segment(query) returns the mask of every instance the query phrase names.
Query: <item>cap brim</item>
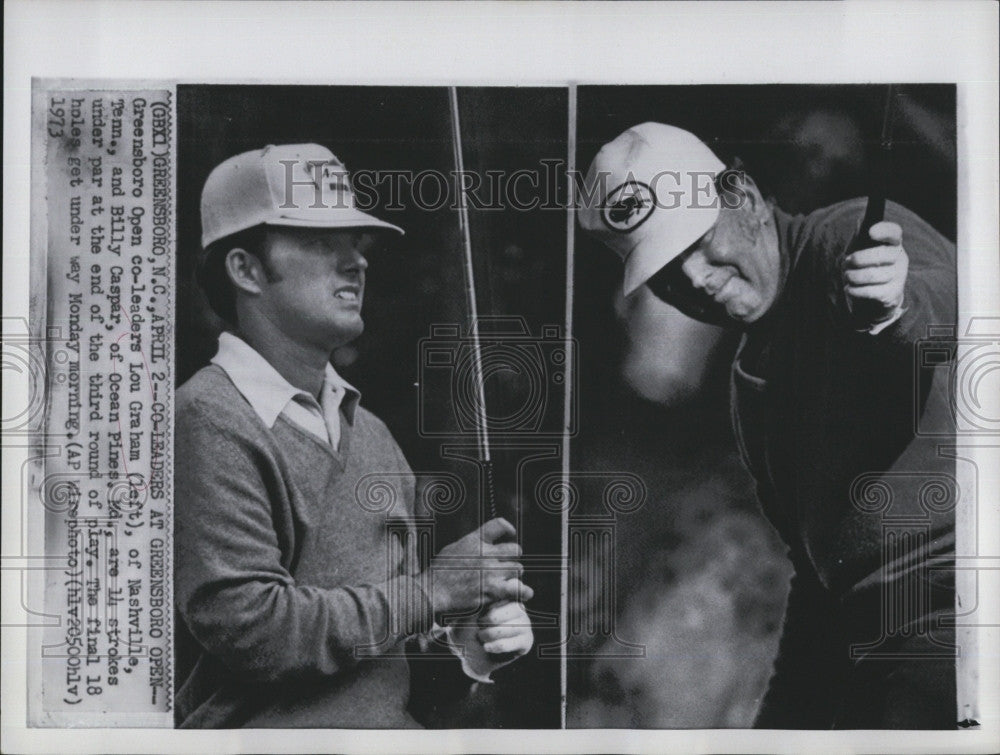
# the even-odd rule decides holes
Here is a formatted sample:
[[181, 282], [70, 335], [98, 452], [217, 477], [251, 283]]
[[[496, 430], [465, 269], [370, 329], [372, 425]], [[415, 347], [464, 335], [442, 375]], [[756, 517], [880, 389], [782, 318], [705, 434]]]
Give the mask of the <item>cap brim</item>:
[[343, 229], [373, 229], [391, 231], [402, 235], [406, 234], [403, 229], [354, 208], [318, 208], [314, 211], [304, 210], [286, 214], [266, 220], [264, 224], [268, 226], [318, 228]]
[[638, 241], [626, 259], [623, 280], [623, 295], [628, 296], [642, 286], [661, 269], [676, 258], [706, 234], [714, 225], [719, 215], [718, 206], [713, 206], [697, 216], [698, 222], [689, 224], [682, 228], [671, 227], [655, 233], [651, 233]]

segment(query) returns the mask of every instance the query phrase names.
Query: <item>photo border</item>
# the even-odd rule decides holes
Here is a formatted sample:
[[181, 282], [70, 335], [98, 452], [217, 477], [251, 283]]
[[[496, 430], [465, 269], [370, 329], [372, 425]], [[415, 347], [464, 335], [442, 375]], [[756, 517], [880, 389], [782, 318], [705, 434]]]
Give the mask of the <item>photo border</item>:
[[[70, 79], [76, 85], [118, 80], [187, 83], [498, 85], [780, 83], [953, 83], [957, 84], [958, 162], [959, 334], [974, 317], [1000, 315], [1000, 279], [997, 268], [997, 5], [989, 2], [777, 3], [404, 3], [93, 2], [16, 0], [5, 5], [4, 228], [3, 317], [28, 317], [31, 166], [31, 138], [31, 78]], [[997, 749], [1000, 671], [994, 663], [980, 665], [980, 730], [952, 732], [811, 732], [631, 730], [503, 731], [267, 731], [157, 732], [155, 739], [140, 730], [46, 730], [25, 728], [25, 630], [4, 626], [2, 750], [12, 752], [129, 752], [274, 751], [541, 752], [656, 751], [800, 752], [804, 750], [968, 752]], [[985, 440], [974, 450], [974, 460], [983, 474], [979, 491], [981, 531], [997, 532], [1000, 495], [998, 446]], [[3, 462], [4, 496], [19, 495], [19, 475], [28, 449], [5, 444]], [[3, 506], [4, 554], [21, 542], [16, 507]], [[25, 397], [28, 384], [4, 376], [5, 401]], [[997, 633], [983, 634], [978, 653], [985, 659], [997, 657]], [[996, 602], [983, 615], [992, 626], [1000, 625]], [[4, 616], [13, 600], [5, 589]]]

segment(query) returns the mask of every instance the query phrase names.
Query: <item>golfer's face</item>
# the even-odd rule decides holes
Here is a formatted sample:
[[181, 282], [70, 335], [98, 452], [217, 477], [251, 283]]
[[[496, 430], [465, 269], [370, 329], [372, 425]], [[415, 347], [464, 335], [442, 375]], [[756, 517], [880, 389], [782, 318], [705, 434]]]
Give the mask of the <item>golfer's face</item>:
[[740, 211], [723, 209], [714, 227], [695, 244], [668, 265], [650, 281], [650, 287], [661, 298], [695, 319], [718, 325], [745, 325], [756, 321], [768, 311], [777, 297], [780, 281], [780, 257], [777, 249], [769, 246], [761, 233], [750, 234], [731, 213]]
[[332, 349], [356, 339], [363, 331], [362, 308], [365, 283], [365, 271], [368, 265], [365, 255], [374, 244], [373, 234], [348, 231], [273, 228], [268, 231], [269, 259], [274, 281], [267, 284], [262, 294], [269, 315], [286, 336], [294, 340]]

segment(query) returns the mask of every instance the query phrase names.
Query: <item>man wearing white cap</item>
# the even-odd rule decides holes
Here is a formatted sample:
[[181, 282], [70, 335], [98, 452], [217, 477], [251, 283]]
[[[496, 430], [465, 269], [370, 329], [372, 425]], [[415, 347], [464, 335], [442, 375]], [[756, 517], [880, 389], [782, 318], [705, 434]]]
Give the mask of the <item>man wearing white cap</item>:
[[[580, 224], [623, 258], [625, 296], [645, 285], [658, 297], [698, 320], [744, 331], [732, 368], [732, 408], [737, 441], [764, 510], [787, 543], [795, 567], [778, 662], [756, 725], [777, 728], [953, 728], [956, 720], [953, 614], [953, 576], [946, 570], [954, 554], [954, 488], [942, 505], [928, 505], [920, 490], [926, 480], [954, 481], [954, 463], [936, 452], [953, 427], [946, 388], [939, 380], [928, 386], [914, 379], [914, 344], [927, 336], [927, 327], [956, 322], [955, 246], [906, 208], [888, 202], [885, 221], [873, 225], [868, 238], [856, 243], [865, 200], [850, 200], [803, 216], [790, 216], [765, 200], [749, 175], [727, 167], [694, 134], [665, 124], [645, 123], [629, 129], [602, 148], [592, 164], [581, 194]], [[920, 522], [922, 536], [896, 541], [886, 528], [896, 521]], [[891, 488], [891, 509], [871, 506], [871, 481]], [[901, 615], [885, 619], [885, 605], [906, 606]], [[938, 437], [914, 433], [918, 422]]]
[[[377, 233], [402, 233], [401, 229], [357, 209], [347, 169], [323, 146], [306, 144], [270, 147], [234, 156], [216, 167], [206, 181], [201, 201], [203, 256], [198, 277], [213, 308], [229, 324], [213, 360], [177, 391], [175, 464], [176, 516], [175, 598], [179, 616], [176, 708], [179, 727], [245, 727], [378, 728], [417, 726], [407, 709], [410, 686], [405, 644], [416, 637], [426, 649], [434, 636], [462, 657], [461, 666], [469, 678], [490, 683], [491, 672], [529, 651], [534, 638], [521, 602], [532, 594], [520, 581], [519, 550], [511, 524], [498, 518], [447, 547], [421, 573], [411, 532], [394, 540], [385, 516], [413, 517], [414, 476], [385, 425], [359, 405], [360, 393], [339, 376], [329, 362], [332, 351], [361, 335], [367, 254]], [[440, 629], [436, 616], [484, 609], [479, 625]], [[389, 513], [366, 500], [363, 485], [374, 480], [395, 503]]]

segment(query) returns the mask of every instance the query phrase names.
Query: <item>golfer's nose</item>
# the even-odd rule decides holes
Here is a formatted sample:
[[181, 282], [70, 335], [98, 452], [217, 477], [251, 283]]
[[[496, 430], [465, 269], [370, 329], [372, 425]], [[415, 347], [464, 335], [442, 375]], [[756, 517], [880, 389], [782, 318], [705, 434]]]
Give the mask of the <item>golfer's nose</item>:
[[353, 248], [344, 254], [340, 261], [339, 267], [341, 272], [345, 274], [359, 274], [365, 271], [368, 266], [368, 262], [364, 254], [357, 248]]
[[700, 290], [704, 290], [708, 279], [713, 268], [699, 249], [693, 253], [686, 259], [682, 265], [682, 270], [690, 281], [693, 287]]

